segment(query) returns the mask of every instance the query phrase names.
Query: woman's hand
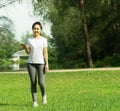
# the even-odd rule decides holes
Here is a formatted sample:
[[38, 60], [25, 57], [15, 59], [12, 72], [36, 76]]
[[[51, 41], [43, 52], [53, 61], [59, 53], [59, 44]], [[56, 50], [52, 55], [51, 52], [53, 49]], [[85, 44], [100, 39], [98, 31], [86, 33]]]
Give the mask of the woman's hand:
[[49, 67], [47, 63], [45, 66], [45, 72], [48, 72], [49, 71]]
[[27, 47], [27, 45], [23, 44], [21, 44], [22, 48], [26, 49]]
[[24, 48], [22, 49], [26, 49], [25, 50], [28, 55], [30, 53], [30, 49], [26, 44], [22, 44], [20, 45]]
[[45, 65], [45, 72], [48, 72], [49, 68], [48, 61], [48, 53], [47, 48], [48, 47], [44, 48], [43, 55], [44, 55]]

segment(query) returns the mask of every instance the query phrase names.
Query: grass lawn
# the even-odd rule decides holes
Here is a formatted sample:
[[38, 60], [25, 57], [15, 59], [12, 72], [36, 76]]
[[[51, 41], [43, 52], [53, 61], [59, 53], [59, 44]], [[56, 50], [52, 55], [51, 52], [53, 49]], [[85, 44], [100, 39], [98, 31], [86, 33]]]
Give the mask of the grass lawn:
[[41, 94], [39, 89], [38, 87], [38, 92], [37, 96], [39, 105], [39, 107], [35, 108], [32, 107], [32, 101], [30, 91], [30, 83], [29, 78], [27, 74], [0, 74], [0, 111], [120, 111], [120, 72], [119, 70], [113, 71], [89, 71], [73, 72], [67, 73], [69, 72], [63, 73], [65, 72], [57, 73], [48, 73], [46, 76], [46, 85], [47, 91], [48, 103], [45, 105], [42, 104], [41, 99]]

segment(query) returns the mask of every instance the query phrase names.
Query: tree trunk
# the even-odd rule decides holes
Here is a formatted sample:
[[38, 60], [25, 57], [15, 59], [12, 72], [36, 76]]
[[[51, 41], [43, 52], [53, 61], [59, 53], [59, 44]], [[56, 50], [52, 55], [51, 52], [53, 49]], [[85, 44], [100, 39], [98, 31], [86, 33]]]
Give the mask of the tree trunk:
[[87, 59], [87, 64], [88, 68], [93, 68], [93, 64], [92, 60], [91, 51], [90, 42], [88, 32], [87, 25], [85, 12], [84, 7], [84, 0], [80, 0], [80, 4], [81, 18], [83, 26], [84, 34], [85, 44], [85, 48]]

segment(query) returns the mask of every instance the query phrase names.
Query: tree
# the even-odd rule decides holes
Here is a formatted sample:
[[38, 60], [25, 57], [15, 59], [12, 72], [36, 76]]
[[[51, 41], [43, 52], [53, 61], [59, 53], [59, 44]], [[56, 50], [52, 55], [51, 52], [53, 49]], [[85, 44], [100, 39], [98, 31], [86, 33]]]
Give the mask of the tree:
[[[72, 68], [81, 67], [81, 64], [84, 60], [82, 57], [84, 57], [84, 54], [82, 53], [83, 47], [82, 48], [83, 41], [81, 32], [81, 26], [80, 15], [78, 10], [77, 7], [69, 6], [68, 8], [68, 4], [71, 5], [75, 4], [75, 2], [74, 1], [68, 2], [69, 1], [65, 1], [59, 2], [61, 1], [55, 1], [54, 6], [54, 10], [53, 8], [50, 14], [50, 19], [52, 23], [52, 29], [51, 27], [53, 37], [52, 42], [55, 46], [58, 59], [59, 66], [62, 68]], [[80, 25], [80, 27], [77, 26]], [[82, 67], [86, 67], [84, 66], [83, 66]], [[79, 22], [76, 22], [77, 21]]]
[[89, 36], [87, 27], [86, 16], [84, 6], [84, 0], [80, 0], [80, 7], [81, 11], [80, 9], [81, 13], [81, 18], [83, 26], [84, 33], [85, 43], [85, 49], [87, 57], [87, 64], [89, 68], [92, 68], [93, 66], [91, 52], [91, 50]]
[[8, 18], [4, 16], [1, 16], [0, 19], [0, 45], [1, 43], [0, 48], [0, 53], [1, 51], [0, 56], [1, 59], [6, 59], [11, 57], [12, 55], [16, 50], [17, 49], [18, 49], [17, 45], [18, 43], [14, 38], [15, 33], [14, 35], [13, 24], [13, 22]]
[[[69, 1], [59, 0], [56, 1], [54, 0], [47, 2], [47, 4], [51, 3], [48, 6], [47, 14], [49, 18], [52, 23], [52, 29], [51, 27], [53, 38], [53, 40], [55, 44], [58, 56], [58, 58], [61, 60], [58, 62], [62, 62], [61, 65], [64, 61], [64, 67], [73, 67], [75, 66], [75, 64], [81, 64], [76, 62], [79, 62], [84, 59], [81, 59], [81, 54], [83, 58], [84, 56], [84, 51], [80, 51], [82, 50], [80, 49], [84, 50], [83, 47], [81, 42], [80, 41], [82, 40], [81, 31], [82, 31], [81, 26], [81, 22], [79, 14], [80, 12], [78, 10], [79, 6], [79, 2], [76, 0]], [[91, 52], [87, 50], [86, 53], [87, 51], [88, 61], [87, 59], [88, 67], [92, 67], [92, 63]], [[39, 4], [42, 2], [39, 2], [38, 5], [37, 9], [40, 11], [41, 7], [39, 9]], [[86, 49], [90, 49], [90, 45], [89, 48], [88, 47], [88, 38], [87, 41], [87, 47]], [[74, 52], [74, 54], [70, 51], [73, 50]], [[77, 29], [76, 31], [74, 30]], [[74, 65], [72, 64], [75, 63]], [[78, 25], [79, 23], [79, 27]], [[62, 53], [61, 51], [62, 49]], [[82, 54], [80, 53], [82, 52]], [[44, 1], [45, 3], [45, 0]], [[65, 30], [62, 30], [63, 29]], [[61, 45], [62, 44], [64, 45]]]
[[[80, 62], [82, 62], [78, 60], [83, 60], [83, 62], [85, 57], [83, 45], [84, 44], [80, 41], [83, 41], [81, 37], [85, 38], [86, 42], [88, 39], [88, 42], [84, 43], [85, 45], [86, 43], [86, 53], [94, 62], [95, 63], [97, 61], [101, 61], [105, 58], [109, 56], [110, 57], [118, 53], [120, 53], [120, 47], [119, 43], [120, 41], [119, 37], [120, 31], [120, 12], [119, 14], [120, 6], [120, 1], [118, 0], [100, 0], [102, 1], [96, 0], [84, 0], [86, 1], [80, 0], [65, 0], [67, 1], [61, 0], [53, 0], [45, 1], [47, 0], [42, 0], [43, 3], [44, 1], [47, 7], [48, 6], [46, 11], [47, 15], [47, 16], [52, 23], [52, 32], [54, 45], [56, 49], [58, 58], [62, 63], [60, 64], [64, 64], [63, 63], [68, 67], [66, 62], [65, 61], [69, 62], [69, 64], [74, 63], [76, 62], [74, 61]], [[78, 13], [79, 15], [78, 10], [80, 9], [75, 8], [80, 6], [82, 5], [77, 5], [83, 2], [82, 7], [83, 5], [84, 11], [80, 10], [80, 17], [76, 16]], [[35, 9], [39, 9], [39, 13], [41, 11], [40, 3], [41, 1], [37, 1], [38, 7]], [[75, 43], [78, 44], [78, 40], [79, 42], [79, 47], [82, 47], [80, 48], [76, 47]], [[76, 39], [73, 39], [73, 37], [77, 38], [79, 36], [80, 40]], [[74, 28], [78, 30], [73, 30], [75, 25], [77, 26]], [[84, 33], [84, 37], [83, 35], [82, 30], [87, 34]], [[73, 59], [76, 55], [77, 59]], [[93, 63], [91, 62], [92, 63], [88, 63], [88, 66]], [[90, 32], [88, 36], [87, 32]], [[77, 11], [72, 11], [75, 9]], [[63, 50], [65, 48], [68, 50]], [[74, 52], [74, 55], [71, 54]], [[77, 22], [78, 25], [76, 25]], [[83, 11], [84, 13], [81, 12]], [[84, 23], [83, 25], [81, 24]], [[88, 43], [91, 42], [90, 44]]]

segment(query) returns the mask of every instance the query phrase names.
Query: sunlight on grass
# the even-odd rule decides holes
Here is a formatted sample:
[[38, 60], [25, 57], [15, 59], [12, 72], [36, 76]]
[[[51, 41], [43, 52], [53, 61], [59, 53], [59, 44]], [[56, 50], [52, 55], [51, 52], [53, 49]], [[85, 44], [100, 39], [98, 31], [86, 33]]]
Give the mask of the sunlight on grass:
[[39, 107], [35, 108], [32, 107], [32, 101], [30, 91], [30, 83], [29, 78], [27, 74], [0, 74], [0, 111], [119, 111], [120, 109], [120, 80], [120, 71], [84, 71], [82, 72], [73, 72], [67, 73], [69, 72], [63, 73], [48, 73], [46, 76], [46, 86], [47, 90], [48, 104], [44, 105], [42, 104], [41, 99], [41, 94], [39, 89], [38, 87], [38, 92], [37, 96], [39, 105]]

